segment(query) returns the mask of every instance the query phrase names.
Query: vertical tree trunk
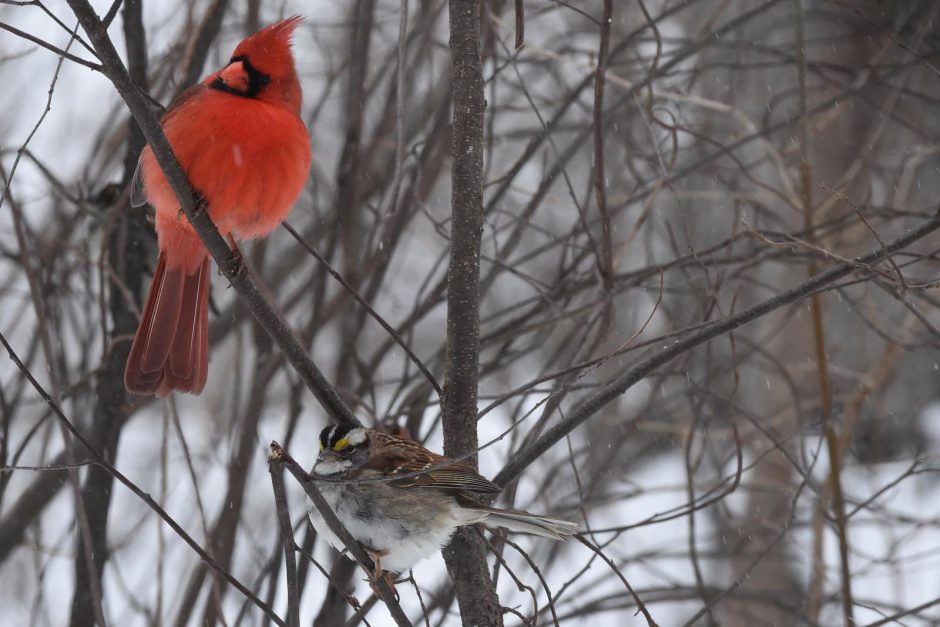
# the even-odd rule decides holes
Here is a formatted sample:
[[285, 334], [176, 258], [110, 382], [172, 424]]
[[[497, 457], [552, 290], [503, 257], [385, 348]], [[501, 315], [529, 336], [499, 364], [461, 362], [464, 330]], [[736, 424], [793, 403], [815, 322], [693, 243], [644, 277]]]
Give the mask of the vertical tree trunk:
[[[485, 107], [480, 46], [480, 0], [450, 0], [450, 46], [452, 62], [453, 119], [452, 212], [450, 262], [448, 276], [447, 349], [443, 406], [444, 450], [446, 455], [458, 456], [475, 450], [478, 446], [476, 429], [479, 340], [480, 252], [483, 210], [483, 124]], [[463, 624], [476, 626], [503, 625], [499, 600], [487, 568], [483, 539], [474, 528], [465, 527], [458, 531], [444, 551], [447, 568], [454, 582]], [[467, 461], [475, 463], [475, 456]]]
[[[136, 329], [138, 321], [123, 291], [111, 288], [108, 302], [112, 325], [108, 344], [110, 348], [96, 381], [96, 401], [90, 439], [111, 463], [115, 460], [121, 432], [130, 409], [123, 381], [123, 373], [130, 346], [130, 341], [114, 342], [115, 337], [131, 337]], [[106, 241], [109, 265], [131, 293], [139, 294], [147, 266], [148, 248], [145, 244], [149, 228], [144, 211], [126, 205], [122, 219], [117, 221]], [[105, 468], [91, 465], [80, 493], [88, 516], [95, 571], [99, 589], [105, 565], [109, 557], [107, 538], [108, 521], [114, 478]], [[143, 25], [141, 0], [125, 2], [123, 10], [123, 27], [127, 42], [128, 70], [139, 86], [147, 89], [147, 61], [145, 32]], [[71, 627], [86, 627], [94, 624], [92, 585], [88, 578], [81, 549], [83, 540], [79, 526], [78, 548], [75, 561], [76, 582], [70, 621]], [[145, 139], [136, 122], [130, 119], [121, 188], [131, 183]], [[114, 202], [103, 198], [103, 205], [110, 205]]]

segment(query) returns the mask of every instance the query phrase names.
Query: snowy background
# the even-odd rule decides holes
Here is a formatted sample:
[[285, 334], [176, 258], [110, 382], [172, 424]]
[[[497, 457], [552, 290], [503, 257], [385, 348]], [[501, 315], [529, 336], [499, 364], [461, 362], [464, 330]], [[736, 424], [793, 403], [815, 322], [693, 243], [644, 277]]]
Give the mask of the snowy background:
[[[479, 422], [481, 444], [500, 438], [480, 453], [481, 473], [492, 478], [529, 443], [609, 382], [712, 321], [719, 321], [800, 285], [810, 274], [872, 250], [929, 220], [940, 202], [940, 28], [940, 6], [928, 0], [892, 3], [804, 2], [802, 40], [796, 2], [614, 2], [602, 132], [608, 221], [599, 214], [595, 185], [594, 87], [602, 1], [525, 0], [526, 47], [515, 52], [513, 2], [483, 2], [487, 113], [480, 409], [499, 401]], [[833, 502], [826, 424], [841, 449], [851, 591], [856, 624], [930, 625], [940, 623], [940, 486], [936, 479], [940, 447], [939, 238], [933, 233], [872, 268], [861, 268], [819, 294], [832, 409], [823, 401], [810, 299], [805, 298], [685, 351], [603, 407], [530, 465], [501, 504], [576, 520], [633, 587], [659, 625], [844, 625], [842, 561]], [[219, 275], [213, 279], [209, 381], [204, 395], [163, 400], [104, 398], [102, 373], [122, 366], [130, 336], [115, 323], [115, 307], [133, 315], [143, 296], [108, 251], [132, 250], [118, 234], [135, 211], [125, 201], [128, 111], [106, 77], [0, 29], [0, 163], [5, 191], [0, 213], [0, 331], [73, 422], [237, 578], [285, 616], [286, 587], [266, 455], [268, 442], [276, 439], [304, 466], [312, 464], [326, 416]], [[400, 1], [142, 1], [150, 93], [165, 105], [181, 87], [193, 43], [221, 5], [222, 19], [199, 76], [220, 66], [243, 36], [284, 16], [304, 14], [294, 45], [314, 159], [310, 183], [288, 221], [360, 290], [440, 380], [445, 346], [446, 276], [450, 206], [449, 61], [446, 1], [410, 1], [404, 112], [395, 107]], [[75, 609], [76, 572], [87, 579], [61, 430], [40, 396], [10, 359], [0, 358], [0, 625], [83, 625], [94, 618]], [[439, 398], [400, 349], [285, 231], [245, 248], [265, 290], [366, 424], [403, 427], [433, 450], [441, 451]], [[265, 616], [230, 586], [216, 587], [195, 553], [141, 500], [117, 484], [104, 505], [92, 503], [107, 540], [100, 603], [111, 625], [265, 625]], [[491, 557], [507, 625], [530, 619], [565, 625], [646, 625], [616, 573], [583, 545], [512, 536], [526, 556], [494, 537]], [[415, 583], [399, 583], [402, 605], [416, 624], [447, 625], [461, 624], [443, 561], [438, 555], [414, 568]], [[1, 22], [93, 62], [95, 57], [66, 31], [77, 23], [64, 0], [0, 5]], [[363, 604], [372, 595], [360, 572], [346, 572], [305, 522], [303, 492], [287, 479], [297, 542]], [[331, 615], [328, 579], [310, 563], [303, 570], [301, 622], [324, 625], [338, 615], [357, 623], [342, 597]], [[367, 604], [369, 625], [394, 624], [382, 604]], [[136, 250], [152, 269], [154, 239], [140, 235]], [[122, 7], [108, 31], [124, 55]], [[808, 182], [814, 226], [807, 230], [803, 198]], [[73, 480], [89, 486], [89, 466], [79, 466]], [[403, 179], [397, 203], [392, 197], [397, 166]]]

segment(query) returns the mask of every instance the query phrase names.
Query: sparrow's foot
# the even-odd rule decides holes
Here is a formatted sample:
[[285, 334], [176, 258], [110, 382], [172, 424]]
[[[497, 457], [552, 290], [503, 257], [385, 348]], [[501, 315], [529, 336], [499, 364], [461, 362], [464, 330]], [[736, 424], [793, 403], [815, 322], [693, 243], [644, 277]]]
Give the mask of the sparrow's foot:
[[394, 579], [391, 572], [383, 570], [381, 566], [381, 559], [391, 552], [387, 549], [378, 550], [368, 547], [363, 547], [373, 562], [374, 570], [370, 577], [370, 586], [377, 597], [380, 595], [377, 586], [379, 580], [383, 580], [394, 595], [395, 595], [396, 601], [400, 598], [395, 586]]
[[373, 577], [377, 579], [384, 572], [381, 566], [381, 559], [390, 554], [390, 550], [386, 549], [374, 549], [370, 547], [364, 547], [365, 552], [367, 553], [372, 560], [374, 565]]

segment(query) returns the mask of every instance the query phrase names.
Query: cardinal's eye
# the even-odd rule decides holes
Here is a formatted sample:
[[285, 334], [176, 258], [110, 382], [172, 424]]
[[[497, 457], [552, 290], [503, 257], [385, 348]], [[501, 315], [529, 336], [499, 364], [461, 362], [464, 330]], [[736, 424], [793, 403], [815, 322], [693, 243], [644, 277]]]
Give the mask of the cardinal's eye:
[[258, 81], [261, 86], [265, 86], [271, 82], [271, 80], [270, 76], [263, 74], [259, 76]]

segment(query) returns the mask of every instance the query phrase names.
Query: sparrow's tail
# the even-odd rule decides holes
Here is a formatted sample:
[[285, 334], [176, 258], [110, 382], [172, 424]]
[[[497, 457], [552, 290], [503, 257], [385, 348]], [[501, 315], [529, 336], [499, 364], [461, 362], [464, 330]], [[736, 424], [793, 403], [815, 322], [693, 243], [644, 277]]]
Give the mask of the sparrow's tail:
[[541, 515], [537, 515], [521, 511], [492, 508], [480, 508], [488, 514], [481, 522], [485, 525], [503, 527], [512, 531], [527, 533], [551, 539], [562, 540], [578, 532], [577, 523]]

